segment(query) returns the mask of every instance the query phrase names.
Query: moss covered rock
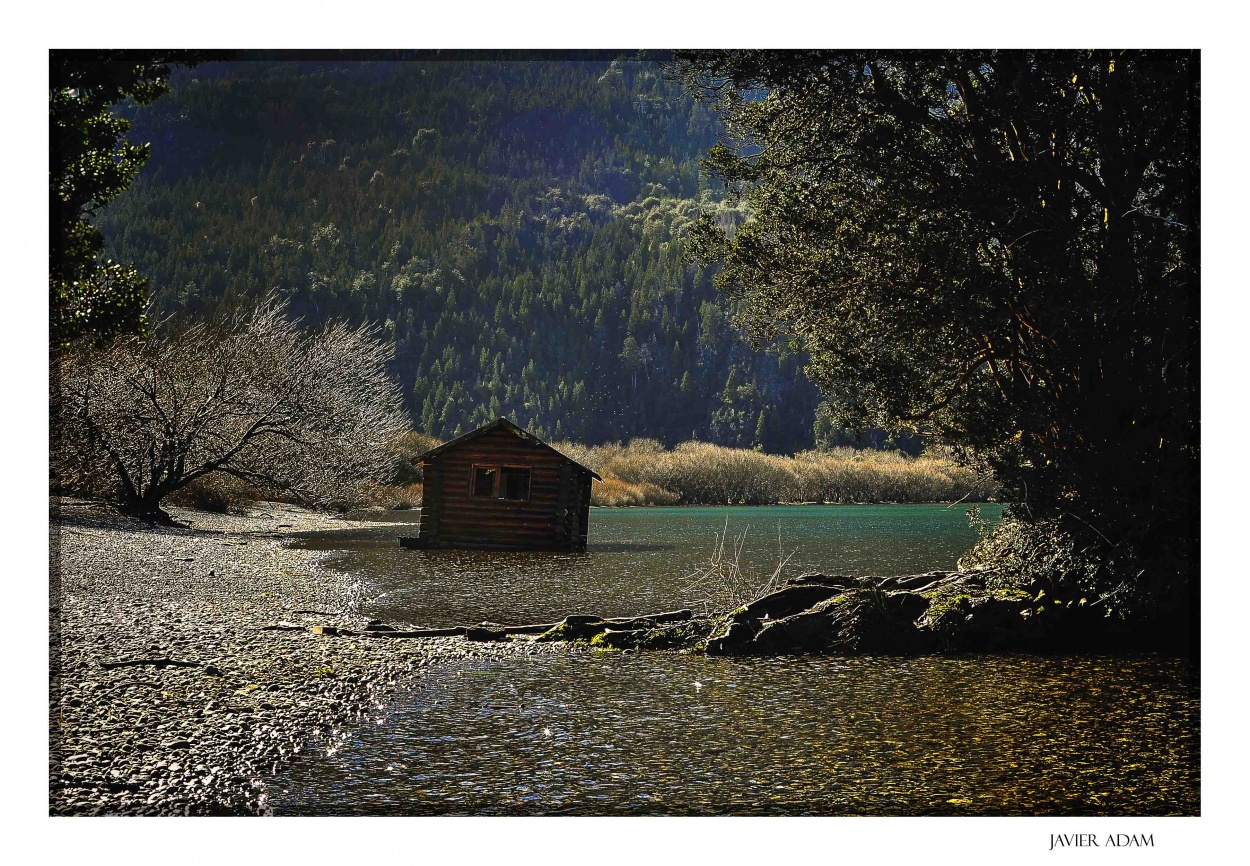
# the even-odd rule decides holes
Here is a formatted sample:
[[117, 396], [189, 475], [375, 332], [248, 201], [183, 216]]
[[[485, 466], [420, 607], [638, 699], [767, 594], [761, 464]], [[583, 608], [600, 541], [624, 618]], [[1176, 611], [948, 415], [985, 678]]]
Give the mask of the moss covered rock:
[[607, 629], [608, 622], [601, 617], [581, 615], [570, 615], [549, 630], [539, 635], [535, 640], [540, 642], [555, 641], [568, 641], [589, 640]]

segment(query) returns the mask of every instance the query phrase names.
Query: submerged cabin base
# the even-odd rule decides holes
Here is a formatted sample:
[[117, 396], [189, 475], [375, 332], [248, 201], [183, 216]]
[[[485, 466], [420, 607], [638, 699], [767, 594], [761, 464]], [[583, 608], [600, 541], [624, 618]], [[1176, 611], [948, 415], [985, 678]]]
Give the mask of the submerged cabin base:
[[434, 542], [420, 536], [400, 536], [399, 545], [407, 549], [426, 550], [443, 549], [505, 551], [548, 551], [585, 552], [584, 543], [580, 547], [556, 546], [548, 544], [531, 544], [455, 541]]
[[417, 549], [462, 549], [582, 551], [586, 549], [591, 485], [598, 475], [506, 419], [502, 418], [423, 454], [418, 458], [423, 470], [423, 496], [418, 535], [400, 538], [401, 547]]

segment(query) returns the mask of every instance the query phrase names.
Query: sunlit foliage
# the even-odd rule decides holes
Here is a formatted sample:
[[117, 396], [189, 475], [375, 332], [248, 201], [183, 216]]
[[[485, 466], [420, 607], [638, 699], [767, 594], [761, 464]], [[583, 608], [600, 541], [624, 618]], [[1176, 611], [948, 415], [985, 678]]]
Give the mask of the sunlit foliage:
[[127, 52], [52, 52], [49, 94], [51, 154], [49, 178], [50, 208], [50, 339], [56, 347], [88, 334], [101, 341], [119, 333], [136, 333], [145, 325], [146, 283], [134, 267], [102, 258], [104, 238], [91, 222], [98, 209], [125, 189], [148, 158], [151, 146], [124, 139], [131, 123], [111, 110], [121, 103], [148, 104], [167, 91], [171, 61], [190, 62], [186, 52], [138, 58]]

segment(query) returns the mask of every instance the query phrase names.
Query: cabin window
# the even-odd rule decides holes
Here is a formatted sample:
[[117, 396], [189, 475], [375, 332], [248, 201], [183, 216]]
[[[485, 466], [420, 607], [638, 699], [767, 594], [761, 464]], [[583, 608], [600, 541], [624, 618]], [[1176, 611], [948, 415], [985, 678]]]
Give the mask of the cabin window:
[[471, 492], [473, 496], [493, 497], [495, 493], [495, 485], [499, 473], [497, 468], [476, 466], [473, 469]]
[[511, 500], [519, 500], [524, 501], [530, 499], [530, 468], [504, 467], [502, 473], [501, 498]]

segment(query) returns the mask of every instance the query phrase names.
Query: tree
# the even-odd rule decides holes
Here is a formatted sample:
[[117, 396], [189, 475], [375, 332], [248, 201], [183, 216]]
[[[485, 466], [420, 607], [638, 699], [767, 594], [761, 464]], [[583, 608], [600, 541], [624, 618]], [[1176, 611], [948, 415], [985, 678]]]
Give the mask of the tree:
[[122, 140], [131, 123], [111, 112], [109, 107], [128, 99], [140, 104], [150, 103], [168, 90], [169, 64], [175, 59], [189, 64], [195, 62], [189, 53], [176, 53], [164, 58], [134, 59], [121, 52], [53, 52], [49, 93], [51, 150], [50, 190], [50, 338], [53, 346], [62, 346], [87, 334], [103, 340], [119, 333], [134, 333], [142, 330], [147, 299], [146, 282], [132, 266], [100, 259], [104, 238], [89, 221], [96, 211], [128, 186], [150, 154], [150, 146]]
[[1018, 501], [1016, 519], [1069, 538], [1097, 560], [1095, 588], [1106, 595], [1126, 588], [1148, 607], [1163, 598], [1182, 599], [1196, 543], [1198, 272], [1198, 62], [1196, 53], [1135, 51], [692, 52], [681, 56], [677, 70], [700, 97], [716, 100], [731, 136], [711, 151], [707, 162], [751, 212], [748, 221], [727, 231], [707, 216], [693, 234], [703, 257], [724, 260], [719, 284], [739, 300], [755, 336], [796, 335], [812, 356], [808, 371], [838, 412], [835, 427], [925, 431], [981, 455]]
[[313, 333], [304, 332], [279, 303], [270, 298], [218, 325], [200, 322], [173, 327], [148, 339], [120, 337], [106, 348], [79, 347], [62, 355], [54, 468], [61, 484], [72, 489], [103, 480], [122, 509], [151, 520], [168, 521], [159, 504], [166, 495], [209, 473], [222, 473], [255, 485], [281, 489], [317, 504], [350, 494], [363, 482], [383, 480], [395, 462], [388, 450], [408, 428], [399, 391], [386, 369], [394, 349], [376, 339], [376, 328], [333, 322]]
[[[245, 61], [203, 64], [191, 75], [174, 74], [171, 91], [146, 107], [120, 109], [133, 123], [127, 139], [153, 142], [153, 155], [136, 181], [91, 220], [105, 236], [108, 256], [135, 264], [150, 282], [152, 318], [173, 312], [201, 315], [260, 286], [278, 287], [303, 319], [394, 320], [397, 358], [391, 369], [409, 395], [409, 411], [429, 430], [469, 429], [480, 423], [491, 395], [498, 395], [501, 412], [596, 443], [644, 433], [674, 445], [696, 428], [704, 439], [730, 365], [780, 403], [786, 451], [806, 447], [817, 394], [808, 381], [774, 375], [776, 360], [749, 348], [716, 307], [711, 269], [691, 267], [682, 258], [686, 228], [710, 193], [699, 196], [698, 160], [715, 139], [715, 113], [687, 96], [677, 83], [664, 83], [659, 101], [655, 65], [626, 62], [630, 85], [599, 85], [608, 60], [506, 63], [444, 62], [429, 56], [399, 63]], [[636, 197], [614, 201], [592, 176], [600, 159], [624, 172], [620, 180]], [[676, 164], [682, 188], [661, 187], [660, 162]], [[589, 402], [576, 403], [563, 396], [580, 382]], [[632, 363], [621, 358], [627, 334], [633, 335]], [[471, 134], [463, 123], [467, 105], [479, 126]], [[537, 374], [522, 382], [522, 368], [532, 360]], [[678, 391], [684, 372], [691, 374], [688, 392]]]

